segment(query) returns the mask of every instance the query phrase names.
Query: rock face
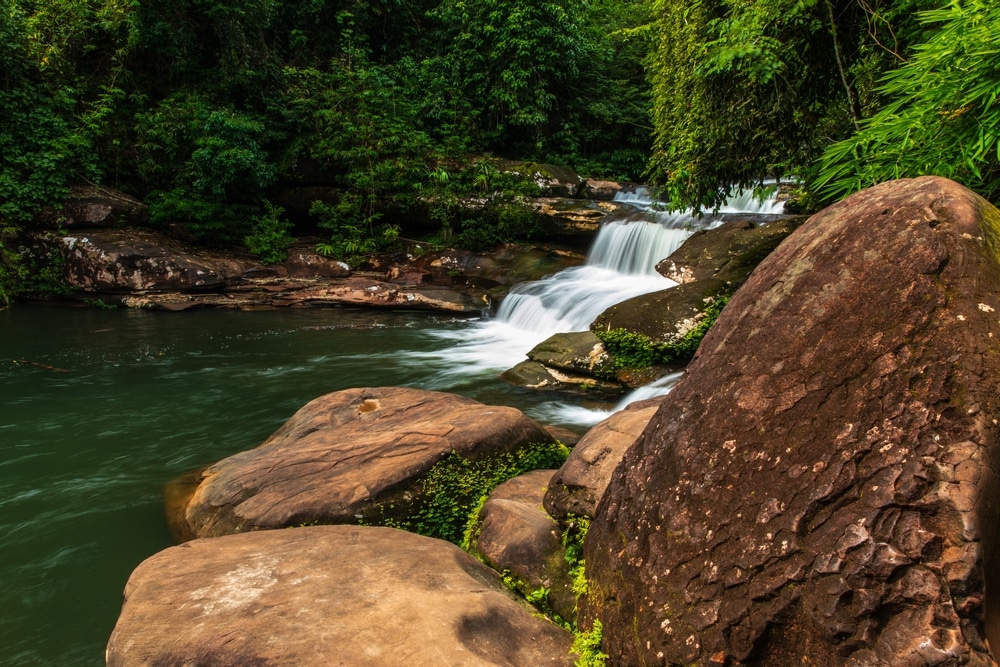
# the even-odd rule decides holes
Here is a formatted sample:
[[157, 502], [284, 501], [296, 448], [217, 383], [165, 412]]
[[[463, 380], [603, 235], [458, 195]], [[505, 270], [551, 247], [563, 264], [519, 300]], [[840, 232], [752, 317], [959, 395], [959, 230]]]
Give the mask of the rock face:
[[[585, 547], [590, 590], [588, 618], [601, 620], [612, 665], [801, 665], [805, 655], [813, 666], [994, 665], [984, 642], [984, 541], [996, 532], [995, 480], [1000, 367], [999, 211], [964, 188], [938, 177], [884, 183], [817, 213], [765, 260], [737, 293], [705, 339], [687, 372], [624, 458], [601, 501]], [[1000, 634], [988, 630], [992, 646], [1000, 646]], [[995, 562], [988, 540], [986, 562]]]
[[387, 528], [344, 526], [321, 526], [199, 540], [159, 552], [135, 569], [125, 589], [125, 603], [106, 650], [108, 667], [159, 665], [193, 665], [289, 667], [451, 665], [522, 667], [571, 664], [569, 632], [534, 616], [507, 594], [495, 573], [450, 543]]
[[572, 450], [569, 457], [551, 479], [544, 497], [544, 506], [549, 515], [558, 519], [563, 519], [570, 515], [594, 517], [597, 504], [607, 487], [614, 471], [626, 451], [640, 435], [656, 412], [663, 398], [659, 397], [633, 403], [594, 426]]
[[474, 547], [497, 571], [506, 571], [518, 579], [525, 595], [544, 587], [548, 590], [547, 602], [555, 612], [565, 619], [575, 619], [576, 597], [572, 590], [559, 524], [543, 510], [542, 501], [554, 470], [537, 470], [514, 478], [498, 486], [480, 510], [480, 531]]
[[554, 440], [537, 424], [515, 408], [490, 406], [455, 395], [410, 388], [356, 388], [327, 394], [308, 403], [259, 447], [230, 457], [207, 468], [183, 515], [192, 536], [207, 537], [264, 528], [278, 528], [309, 523], [354, 523], [385, 517], [403, 518], [421, 500], [419, 480], [432, 466], [453, 451], [467, 458], [485, 457], [492, 453], [515, 450], [532, 443], [548, 443]]
[[65, 263], [67, 281], [72, 287], [91, 292], [158, 291], [178, 290], [204, 291], [222, 288], [228, 275], [225, 269], [202, 258], [184, 251], [164, 238], [154, 233], [136, 230], [102, 230], [60, 238]]

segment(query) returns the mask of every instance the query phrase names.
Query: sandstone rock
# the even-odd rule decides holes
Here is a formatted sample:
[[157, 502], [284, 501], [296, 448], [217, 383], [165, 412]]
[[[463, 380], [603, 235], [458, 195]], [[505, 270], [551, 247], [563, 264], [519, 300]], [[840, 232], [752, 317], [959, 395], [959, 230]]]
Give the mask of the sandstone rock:
[[159, 234], [133, 229], [91, 231], [58, 239], [55, 245], [65, 259], [65, 278], [71, 286], [89, 292], [167, 291], [203, 291], [220, 289], [231, 276], [232, 267], [222, 266], [205, 257], [187, 251]]
[[677, 250], [657, 265], [657, 272], [681, 284], [708, 278], [717, 278], [731, 283], [734, 289], [744, 282], [755, 267], [785, 238], [805, 221], [805, 216], [786, 216], [775, 219], [771, 217], [739, 215], [715, 228], [696, 232]]
[[995, 536], [998, 507], [995, 494], [1000, 338], [997, 240], [1000, 212], [960, 186], [938, 177], [884, 183], [817, 213], [773, 252], [734, 296], [679, 383], [619, 465], [600, 503], [586, 543], [587, 572], [591, 579], [588, 618], [601, 620], [612, 665], [692, 664], [801, 665], [805, 655], [814, 666], [994, 665], [984, 642], [984, 562], [984, 538]]
[[60, 209], [49, 206], [43, 207], [38, 220], [41, 227], [73, 230], [103, 228], [119, 228], [125, 226], [144, 225], [148, 220], [148, 211], [146, 205], [130, 196], [111, 187], [85, 186], [72, 186], [69, 191], [66, 200]]
[[291, 251], [285, 261], [280, 265], [287, 271], [287, 275], [292, 277], [307, 278], [319, 277], [324, 278], [347, 278], [351, 273], [349, 266], [343, 262], [333, 260], [310, 251], [298, 249]]
[[585, 180], [583, 195], [590, 199], [599, 200], [612, 200], [623, 188], [622, 184], [616, 181], [590, 179]]
[[422, 310], [474, 314], [478, 313], [488, 306], [483, 294], [478, 301], [468, 293], [437, 286], [403, 286], [361, 276], [354, 276], [344, 280], [307, 286], [300, 290], [285, 293], [270, 302], [276, 307], [333, 305], [363, 307]]
[[[718, 278], [706, 278], [701, 280], [638, 296], [610, 307], [598, 316], [591, 325], [591, 331], [605, 332], [621, 329], [631, 333], [641, 334], [654, 343], [677, 344], [706, 317], [709, 306], [718, 298], [727, 296], [732, 289], [730, 284]], [[615, 349], [610, 349], [611, 354], [615, 355]]]
[[123, 608], [107, 648], [108, 667], [191, 665], [294, 667], [452, 665], [523, 667], [572, 664], [569, 632], [534, 616], [507, 593], [494, 572], [449, 543], [387, 528], [344, 526], [320, 526], [198, 540], [160, 552], [138, 566], [127, 583]]
[[614, 374], [614, 364], [605, 350], [602, 342], [590, 331], [556, 334], [536, 346], [526, 354], [529, 359], [549, 367], [576, 373], [581, 373], [593, 376], [606, 377]]
[[610, 214], [629, 209], [623, 205], [605, 201], [594, 201], [590, 200], [548, 197], [533, 200], [532, 204], [543, 229], [544, 236], [564, 243], [583, 242], [589, 243], [597, 233], [601, 225]]
[[387, 387], [350, 389], [329, 394], [309, 402], [259, 447], [234, 455], [207, 468], [186, 509], [184, 520], [193, 536], [204, 537], [264, 528], [277, 528], [308, 523], [355, 523], [386, 518], [404, 519], [423, 500], [419, 480], [432, 466], [453, 451], [466, 458], [483, 458], [498, 452], [513, 451], [532, 443], [553, 442], [541, 427], [515, 408], [486, 405], [460, 396], [416, 389]]
[[515, 173], [530, 178], [538, 186], [542, 196], [547, 197], [577, 197], [581, 192], [585, 181], [574, 170], [564, 167], [554, 165], [531, 162], [521, 162], [499, 161], [498, 166], [501, 171]]
[[559, 524], [545, 512], [542, 502], [549, 481], [555, 470], [538, 470], [511, 479], [496, 488], [481, 509], [479, 533], [473, 546], [489, 565], [501, 572], [507, 572], [517, 579], [523, 592], [527, 595], [541, 588], [549, 589], [546, 601], [555, 613], [565, 619], [576, 619], [576, 597], [572, 590]]
[[551, 479], [544, 497], [544, 506], [549, 515], [561, 520], [570, 515], [593, 517], [598, 503], [609, 483], [613, 472], [627, 450], [643, 431], [664, 398], [660, 397], [633, 403], [592, 427], [573, 449], [568, 458]]

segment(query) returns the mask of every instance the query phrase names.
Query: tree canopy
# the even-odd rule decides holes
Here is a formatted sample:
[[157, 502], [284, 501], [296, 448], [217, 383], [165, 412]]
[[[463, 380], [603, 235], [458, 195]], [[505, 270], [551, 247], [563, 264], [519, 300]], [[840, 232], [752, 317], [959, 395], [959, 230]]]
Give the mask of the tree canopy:
[[889, 178], [934, 173], [949, 176], [994, 199], [1000, 196], [1000, 57], [1000, 6], [983, 0], [373, 0], [0, 0], [0, 301], [8, 299], [24, 270], [14, 238], [32, 225], [40, 206], [62, 202], [70, 184], [93, 183], [117, 187], [148, 202], [151, 220], [207, 243], [244, 243], [261, 257], [280, 258], [291, 224], [275, 197], [281, 187], [322, 183], [335, 193], [312, 207], [310, 222], [331, 235], [330, 251], [362, 251], [399, 236], [399, 229], [380, 216], [424, 202], [447, 236], [480, 246], [527, 228], [501, 197], [486, 218], [454, 220], [456, 197], [524, 185], [504, 182], [485, 155], [569, 165], [586, 175], [651, 181], [675, 207], [716, 207], [732, 188], [758, 185], [765, 177], [795, 178], [815, 204]]

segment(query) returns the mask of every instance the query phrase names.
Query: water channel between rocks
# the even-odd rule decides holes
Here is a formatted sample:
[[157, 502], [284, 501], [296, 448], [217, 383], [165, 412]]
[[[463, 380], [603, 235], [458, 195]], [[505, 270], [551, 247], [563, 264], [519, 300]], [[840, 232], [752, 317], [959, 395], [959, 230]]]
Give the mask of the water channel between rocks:
[[[122, 589], [129, 574], [140, 561], [171, 544], [163, 515], [161, 494], [164, 484], [176, 476], [259, 444], [308, 400], [330, 391], [361, 386], [402, 385], [459, 393], [484, 402], [517, 406], [543, 423], [563, 425], [581, 432], [614, 409], [612, 405], [557, 402], [534, 392], [516, 389], [497, 379], [498, 373], [520, 362], [529, 349], [553, 333], [584, 330], [603, 309], [626, 298], [674, 284], [652, 271], [656, 260], [666, 256], [690, 234], [689, 218], [662, 216], [658, 224], [625, 219], [604, 227], [587, 264], [516, 290], [494, 319], [465, 320], [411, 313], [364, 312], [341, 309], [255, 312], [197, 311], [180, 314], [137, 311], [18, 306], [0, 313], [0, 665], [103, 665], [104, 647], [120, 609]], [[633, 398], [670, 390], [675, 377]]]

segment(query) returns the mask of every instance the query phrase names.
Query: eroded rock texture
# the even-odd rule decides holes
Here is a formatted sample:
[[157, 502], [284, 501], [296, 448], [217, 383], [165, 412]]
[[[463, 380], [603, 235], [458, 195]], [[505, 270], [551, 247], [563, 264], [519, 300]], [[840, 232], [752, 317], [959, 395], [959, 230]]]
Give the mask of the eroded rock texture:
[[994, 665], [984, 642], [983, 536], [996, 522], [997, 509], [984, 501], [997, 428], [1000, 337], [996, 243], [1000, 214], [985, 201], [948, 180], [930, 177], [882, 184], [816, 214], [767, 258], [734, 297], [706, 338], [688, 371], [623, 460], [600, 504], [585, 550], [591, 592], [588, 615], [604, 623], [604, 647], [616, 665], [850, 665], [857, 666]]
[[420, 480], [435, 464], [453, 451], [466, 458], [483, 458], [495, 453], [514, 451], [533, 443], [552, 443], [552, 437], [519, 410], [510, 407], [492, 406], [452, 394], [398, 387], [348, 389], [321, 396], [305, 405], [260, 446], [224, 459], [202, 471], [200, 483], [183, 509], [183, 517], [172, 519], [172, 525], [188, 528], [182, 537], [210, 537], [249, 530], [294, 526], [306, 523], [355, 523], [385, 518], [408, 518], [410, 510], [423, 500]]
[[131, 575], [125, 591], [125, 603], [107, 648], [107, 663], [110, 667], [211, 665], [219, 667], [287, 667], [461, 665], [481, 667], [536, 667], [542, 665], [571, 666], [569, 632], [536, 616], [512, 598], [495, 573], [450, 543], [388, 528], [345, 526], [319, 526], [197, 540], [161, 552], [144, 561]]

